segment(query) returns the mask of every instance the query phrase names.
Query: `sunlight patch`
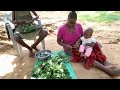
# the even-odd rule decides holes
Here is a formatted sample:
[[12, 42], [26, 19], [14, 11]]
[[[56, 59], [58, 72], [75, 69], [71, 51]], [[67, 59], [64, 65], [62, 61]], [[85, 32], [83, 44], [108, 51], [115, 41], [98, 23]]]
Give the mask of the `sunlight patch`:
[[16, 56], [6, 54], [2, 54], [0, 57], [0, 76], [4, 76], [4, 75], [13, 71], [13, 70], [16, 66], [16, 64], [13, 65], [13, 61], [15, 60]]

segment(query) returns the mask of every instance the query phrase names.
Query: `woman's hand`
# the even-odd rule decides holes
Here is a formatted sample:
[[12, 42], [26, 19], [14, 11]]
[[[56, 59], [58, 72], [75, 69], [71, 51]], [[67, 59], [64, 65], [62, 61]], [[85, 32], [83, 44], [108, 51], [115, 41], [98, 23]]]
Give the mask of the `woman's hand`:
[[72, 46], [67, 44], [65, 46], [68, 50], [72, 50]]
[[80, 42], [76, 42], [75, 46], [74, 44], [73, 47], [74, 48], [79, 48], [80, 44]]
[[78, 40], [74, 46], [73, 44], [73, 48], [79, 48], [79, 47], [81, 43], [81, 39], [78, 39]]

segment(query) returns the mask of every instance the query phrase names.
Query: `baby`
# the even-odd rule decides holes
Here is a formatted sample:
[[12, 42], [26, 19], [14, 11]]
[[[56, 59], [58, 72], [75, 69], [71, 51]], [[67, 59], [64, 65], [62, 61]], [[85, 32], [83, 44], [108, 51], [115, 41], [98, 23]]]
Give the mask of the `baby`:
[[[89, 27], [90, 28], [88, 28], [84, 31], [84, 35], [85, 36], [81, 37], [82, 44], [80, 46], [79, 51], [81, 54], [81, 56], [85, 58], [85, 59], [91, 55], [93, 49], [92, 48], [95, 44], [96, 43], [96, 39], [92, 37], [93, 31], [93, 29]], [[84, 52], [85, 50], [85, 54]]]

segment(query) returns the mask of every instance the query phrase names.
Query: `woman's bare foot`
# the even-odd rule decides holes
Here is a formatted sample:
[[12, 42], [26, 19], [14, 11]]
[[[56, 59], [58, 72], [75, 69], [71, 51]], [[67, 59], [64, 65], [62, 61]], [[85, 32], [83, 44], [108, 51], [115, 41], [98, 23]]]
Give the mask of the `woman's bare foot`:
[[106, 61], [104, 64], [107, 68], [111, 69], [115, 69], [118, 64], [112, 64]]
[[107, 68], [111, 69], [115, 69], [117, 65], [118, 64], [114, 64], [106, 66]]
[[35, 49], [37, 52], [40, 51], [36, 46], [31, 45], [31, 48]]
[[120, 70], [111, 70], [111, 75], [109, 76], [115, 77], [120, 76]]

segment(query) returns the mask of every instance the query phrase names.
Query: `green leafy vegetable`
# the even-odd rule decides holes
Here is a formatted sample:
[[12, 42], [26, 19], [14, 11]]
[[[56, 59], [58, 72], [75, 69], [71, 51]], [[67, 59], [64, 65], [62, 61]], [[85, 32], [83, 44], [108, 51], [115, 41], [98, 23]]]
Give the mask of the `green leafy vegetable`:
[[56, 59], [52, 59], [50, 58], [49, 60], [41, 62], [38, 66], [34, 68], [32, 73], [32, 77], [38, 79], [71, 79], [71, 77], [67, 69], [65, 64], [69, 62], [69, 61], [60, 55], [59, 55], [54, 58]]
[[23, 31], [20, 33], [24, 33], [22, 34], [33, 32], [35, 30], [35, 26], [32, 24], [27, 24], [23, 26], [22, 29]]

